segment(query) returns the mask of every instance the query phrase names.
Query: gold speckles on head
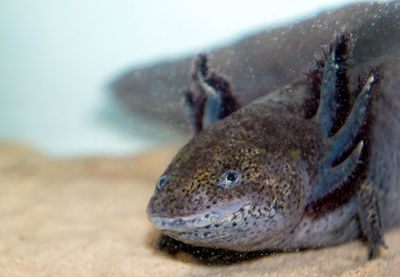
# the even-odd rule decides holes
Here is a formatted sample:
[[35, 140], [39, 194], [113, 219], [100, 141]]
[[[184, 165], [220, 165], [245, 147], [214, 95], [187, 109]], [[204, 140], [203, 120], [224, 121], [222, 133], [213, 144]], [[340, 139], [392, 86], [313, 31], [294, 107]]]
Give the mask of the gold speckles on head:
[[188, 192], [190, 192], [194, 190], [199, 187], [199, 184], [204, 183], [208, 181], [210, 181], [210, 177], [211, 173], [210, 174], [211, 169], [207, 169], [207, 168], [205, 169], [198, 169], [192, 178], [192, 182], [188, 182], [187, 187]]
[[290, 158], [294, 161], [297, 161], [300, 157], [300, 150], [296, 148], [292, 148], [290, 149], [289, 149], [288, 153]]

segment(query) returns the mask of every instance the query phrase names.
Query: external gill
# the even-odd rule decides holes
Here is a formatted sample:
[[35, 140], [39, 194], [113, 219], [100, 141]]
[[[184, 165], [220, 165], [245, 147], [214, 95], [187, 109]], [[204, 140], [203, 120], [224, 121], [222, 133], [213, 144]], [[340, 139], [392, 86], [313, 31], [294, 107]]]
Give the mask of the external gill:
[[[359, 162], [362, 149], [364, 145], [364, 141], [362, 139], [355, 148], [354, 145], [356, 139], [362, 128], [366, 120], [369, 103], [371, 96], [371, 86], [374, 81], [374, 77], [372, 74], [368, 79], [361, 92], [357, 98], [350, 114], [347, 120], [338, 132], [331, 137], [327, 137], [329, 133], [327, 130], [331, 124], [321, 124], [324, 133], [330, 148], [323, 162], [320, 175], [320, 183], [314, 189], [310, 200], [313, 202], [321, 198], [339, 187], [349, 178], [356, 168]], [[340, 159], [343, 155], [353, 148], [350, 155], [342, 162], [335, 166], [333, 166], [335, 162]], [[331, 100], [329, 96], [325, 98], [326, 92], [322, 88], [321, 95], [321, 104]], [[335, 112], [333, 109], [325, 110], [323, 109], [329, 105], [319, 107], [318, 115], [322, 115], [323, 112]], [[328, 118], [324, 114], [324, 119]]]
[[222, 119], [238, 109], [240, 107], [239, 102], [233, 94], [230, 82], [220, 75], [209, 71], [207, 63], [207, 57], [204, 55], [199, 55], [195, 61], [192, 76], [192, 81], [191, 90], [185, 92], [185, 104], [187, 108], [189, 118], [196, 134], [212, 123]]
[[[349, 114], [346, 110], [349, 96], [347, 85], [346, 62], [350, 34], [343, 33], [337, 37], [331, 48], [322, 71], [320, 105], [315, 118], [320, 124], [322, 134], [328, 149], [320, 167], [317, 182], [313, 188], [310, 197], [310, 202], [314, 202], [324, 197], [342, 186], [355, 171], [360, 163], [361, 153], [364, 146], [364, 140], [359, 136], [367, 120], [371, 98], [371, 92], [376, 79], [373, 74], [369, 77], [355, 101]], [[379, 211], [379, 205], [375, 190], [378, 185], [368, 176], [355, 181], [354, 186], [359, 186], [356, 195], [358, 202], [358, 217], [361, 229], [369, 244], [368, 259], [376, 258], [376, 253], [379, 245], [386, 247], [381, 230], [381, 217]], [[368, 167], [368, 163], [362, 166]], [[348, 114], [347, 119], [343, 116]]]

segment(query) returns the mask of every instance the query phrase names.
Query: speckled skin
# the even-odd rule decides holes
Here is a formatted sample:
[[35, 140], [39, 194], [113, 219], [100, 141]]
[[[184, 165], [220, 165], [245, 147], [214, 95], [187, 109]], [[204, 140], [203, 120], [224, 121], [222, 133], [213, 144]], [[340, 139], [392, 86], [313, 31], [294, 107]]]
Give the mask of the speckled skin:
[[[387, 127], [388, 121], [382, 122], [379, 108], [383, 99], [378, 97], [378, 86], [374, 85], [370, 90], [374, 95], [368, 105], [368, 115], [360, 130], [351, 130], [354, 134], [351, 149], [332, 150], [332, 140], [340, 140], [340, 128], [347, 128], [344, 122], [353, 115], [349, 112], [340, 114], [336, 111], [331, 115], [340, 121], [330, 135], [325, 120], [330, 123], [331, 119], [317, 113], [321, 86], [329, 82], [328, 74], [321, 71], [325, 66], [321, 65], [316, 71], [309, 73], [309, 77], [267, 95], [210, 124], [189, 141], [177, 154], [164, 173], [165, 182], [157, 188], [147, 207], [147, 212], [150, 219], [163, 233], [183, 242], [199, 246], [214, 247], [243, 251], [249, 251], [261, 249], [287, 249], [317, 247], [336, 244], [365, 235], [370, 243], [370, 258], [375, 257], [377, 244], [385, 246], [380, 232], [398, 221], [399, 164], [400, 157], [398, 143], [393, 143], [398, 133], [399, 123], [395, 118]], [[328, 180], [321, 180], [322, 176], [331, 177], [323, 172], [326, 160], [331, 154], [336, 164], [341, 164], [353, 157], [359, 157], [349, 172], [345, 172], [345, 178], [331, 188], [327, 188]], [[235, 169], [240, 175], [239, 181], [233, 188], [220, 186], [221, 177], [225, 171]], [[383, 143], [385, 153], [374, 148], [383, 135], [379, 130], [387, 130], [390, 139], [387, 145]]]

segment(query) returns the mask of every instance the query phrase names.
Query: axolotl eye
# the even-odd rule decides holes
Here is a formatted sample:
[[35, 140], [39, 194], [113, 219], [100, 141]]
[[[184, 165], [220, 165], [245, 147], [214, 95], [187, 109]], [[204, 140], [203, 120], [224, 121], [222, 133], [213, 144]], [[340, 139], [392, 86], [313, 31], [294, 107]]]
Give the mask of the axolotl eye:
[[237, 171], [233, 170], [227, 170], [221, 177], [221, 179], [218, 185], [219, 186], [223, 187], [227, 187], [227, 188], [235, 186], [238, 182], [240, 178], [240, 174]]
[[157, 183], [157, 185], [156, 185], [158, 190], [161, 190], [166, 182], [167, 178], [167, 175], [164, 175], [160, 177]]

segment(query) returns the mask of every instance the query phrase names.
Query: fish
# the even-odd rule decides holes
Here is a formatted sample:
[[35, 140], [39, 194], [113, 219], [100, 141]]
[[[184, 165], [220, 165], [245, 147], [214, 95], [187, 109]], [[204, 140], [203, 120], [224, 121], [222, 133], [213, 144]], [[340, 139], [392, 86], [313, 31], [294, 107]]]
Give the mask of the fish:
[[209, 69], [207, 55], [199, 55], [193, 66], [191, 89], [184, 93], [188, 117], [196, 134], [178, 152], [157, 182], [155, 190], [147, 206], [147, 216], [154, 226], [167, 236], [190, 245], [225, 249], [244, 252], [260, 250], [292, 250], [324, 247], [362, 238], [368, 243], [368, 259], [375, 259], [380, 248], [387, 248], [384, 238], [384, 231], [400, 222], [400, 142], [400, 122], [397, 109], [385, 93], [383, 70], [378, 66], [373, 66], [359, 78], [355, 89], [350, 89], [351, 56], [355, 38], [344, 28], [337, 33], [329, 46], [315, 62], [314, 66], [298, 80], [245, 105], [241, 105], [228, 79], [222, 75]]

